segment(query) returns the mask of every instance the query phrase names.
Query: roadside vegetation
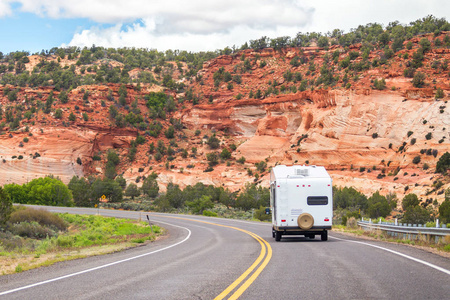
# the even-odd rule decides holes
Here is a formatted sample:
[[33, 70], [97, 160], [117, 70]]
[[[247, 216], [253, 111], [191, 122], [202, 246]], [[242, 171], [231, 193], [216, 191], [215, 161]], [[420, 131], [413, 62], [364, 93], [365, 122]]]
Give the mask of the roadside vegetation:
[[45, 210], [21, 206], [15, 206], [7, 221], [0, 227], [0, 256], [1, 274], [6, 274], [23, 271], [42, 266], [47, 266], [59, 261], [68, 260], [117, 251], [133, 247], [148, 241], [152, 241], [161, 234], [161, 228], [153, 225], [151, 229], [147, 222], [125, 219], [109, 218], [96, 215], [83, 215], [59, 214], [51, 213]]

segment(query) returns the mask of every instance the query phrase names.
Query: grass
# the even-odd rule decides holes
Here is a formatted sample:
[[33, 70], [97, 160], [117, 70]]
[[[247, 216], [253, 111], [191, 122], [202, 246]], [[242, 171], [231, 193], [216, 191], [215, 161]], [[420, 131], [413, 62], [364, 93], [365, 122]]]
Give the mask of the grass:
[[[67, 214], [56, 214], [67, 226], [67, 230], [55, 231], [56, 235], [43, 238], [38, 238], [28, 231], [29, 236], [18, 236], [11, 232], [6, 232], [0, 238], [0, 274], [8, 274], [17, 273], [43, 266], [48, 266], [57, 262], [114, 252], [137, 246], [156, 239], [162, 232], [160, 227], [153, 225], [151, 229], [146, 222], [134, 220], [110, 218], [101, 216], [73, 215]], [[33, 227], [41, 231], [41, 227]], [[25, 218], [21, 222], [28, 222]], [[9, 226], [12, 230], [16, 227]]]

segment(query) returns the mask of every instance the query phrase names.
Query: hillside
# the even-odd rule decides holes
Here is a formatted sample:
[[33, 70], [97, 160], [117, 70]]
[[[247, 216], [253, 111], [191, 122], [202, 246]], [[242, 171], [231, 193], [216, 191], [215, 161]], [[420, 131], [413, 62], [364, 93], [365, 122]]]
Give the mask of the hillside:
[[[323, 165], [331, 172], [335, 185], [352, 186], [366, 193], [372, 193], [378, 190], [385, 194], [392, 192], [401, 197], [406, 192], [413, 192], [425, 199], [431, 198], [443, 202], [443, 189], [449, 187], [449, 179], [435, 173], [437, 160], [448, 150], [450, 121], [448, 104], [450, 85], [448, 63], [450, 59], [450, 31], [436, 30], [410, 35], [409, 28], [398, 25], [380, 31], [375, 25], [365, 26], [365, 39], [349, 39], [357, 30], [346, 35], [334, 34], [328, 37], [310, 35], [294, 46], [281, 40], [261, 38], [238, 50], [225, 49], [214, 53], [158, 52], [153, 50], [92, 48], [88, 49], [53, 49], [48, 53], [31, 55], [17, 51], [1, 58], [0, 71], [2, 78], [0, 88], [1, 115], [0, 158], [1, 185], [8, 183], [24, 183], [34, 178], [52, 174], [67, 182], [74, 176], [105, 176], [108, 150], [114, 149], [119, 155], [120, 161], [115, 171], [130, 182], [137, 182], [156, 171], [161, 188], [170, 182], [185, 186], [201, 182], [238, 190], [247, 182], [257, 182], [268, 186], [268, 169], [276, 164], [308, 164]], [[370, 40], [371, 30], [377, 30], [377, 35]]]

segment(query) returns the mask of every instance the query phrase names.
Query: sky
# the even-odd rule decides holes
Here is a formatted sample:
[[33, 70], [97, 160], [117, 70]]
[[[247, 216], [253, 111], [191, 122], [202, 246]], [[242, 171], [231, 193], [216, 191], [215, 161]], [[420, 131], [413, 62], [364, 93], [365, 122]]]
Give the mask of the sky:
[[349, 32], [352, 28], [369, 23], [378, 23], [385, 26], [394, 21], [406, 24], [429, 15], [450, 20], [450, 0], [328, 0], [144, 0], [0, 0], [0, 52], [27, 51], [34, 53], [57, 47], [75, 46], [82, 47], [100, 46], [117, 48], [122, 47], [132, 47], [164, 50], [211, 51], [235, 46], [238, 48], [246, 42], [265, 36], [272, 38], [284, 36], [294, 37], [298, 32], [318, 32], [327, 33], [337, 28]]

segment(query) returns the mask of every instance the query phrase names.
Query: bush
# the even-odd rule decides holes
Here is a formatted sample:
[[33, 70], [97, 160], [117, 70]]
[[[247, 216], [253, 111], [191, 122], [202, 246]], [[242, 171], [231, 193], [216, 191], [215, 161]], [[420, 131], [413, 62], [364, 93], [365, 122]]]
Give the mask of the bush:
[[220, 141], [215, 135], [214, 133], [211, 137], [209, 137], [206, 143], [208, 144], [211, 149], [215, 149], [219, 148], [220, 144]]
[[418, 72], [414, 74], [413, 78], [412, 83], [414, 87], [419, 88], [423, 87], [425, 84], [425, 80], [426, 76], [425, 74], [421, 72]]
[[67, 225], [65, 221], [57, 215], [42, 209], [36, 209], [28, 207], [19, 206], [11, 215], [9, 222], [12, 223], [23, 223], [28, 222], [30, 223], [35, 222], [42, 226], [53, 228], [55, 230], [64, 231], [67, 229]]
[[53, 230], [49, 228], [43, 226], [36, 222], [20, 222], [22, 223], [17, 223], [13, 224], [9, 227], [10, 231], [15, 235], [22, 236], [20, 237], [25, 237], [37, 239], [44, 239], [48, 237], [52, 237], [57, 236], [57, 233]]
[[203, 216], [216, 217], [218, 216], [218, 214], [214, 212], [212, 212], [208, 210], [204, 210], [203, 212]]
[[421, 159], [421, 157], [420, 156], [416, 156], [414, 157], [412, 162], [415, 164], [416, 164], [420, 163]]
[[439, 87], [436, 91], [435, 96], [436, 99], [440, 99], [444, 98], [445, 95], [442, 89], [440, 88]]
[[352, 217], [348, 218], [346, 222], [346, 227], [348, 228], [355, 229], [359, 226], [357, 226], [357, 221], [355, 217]]

